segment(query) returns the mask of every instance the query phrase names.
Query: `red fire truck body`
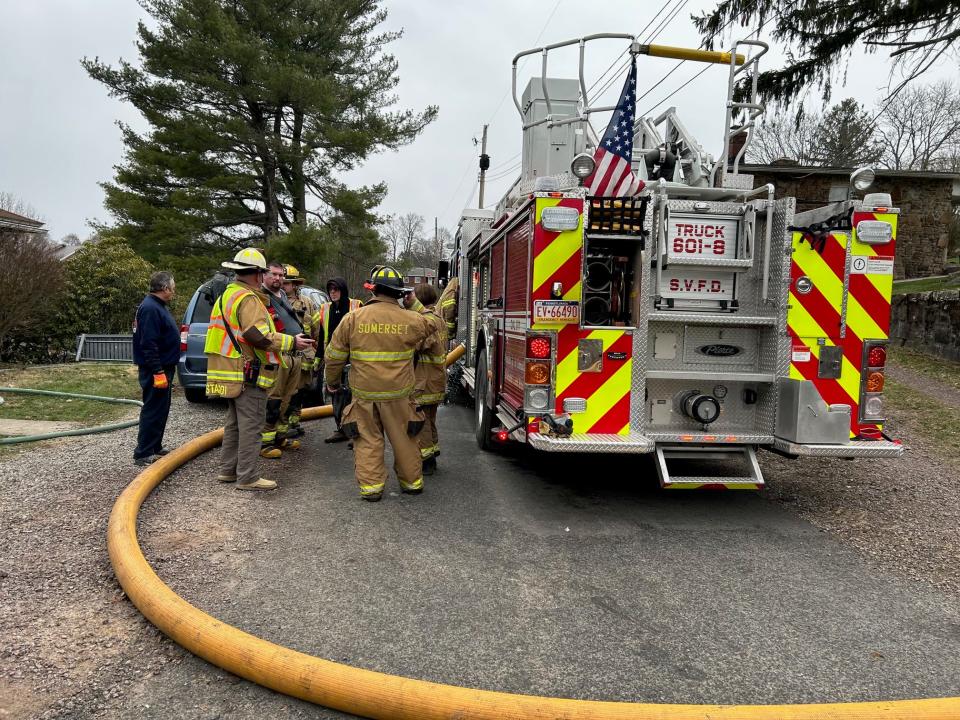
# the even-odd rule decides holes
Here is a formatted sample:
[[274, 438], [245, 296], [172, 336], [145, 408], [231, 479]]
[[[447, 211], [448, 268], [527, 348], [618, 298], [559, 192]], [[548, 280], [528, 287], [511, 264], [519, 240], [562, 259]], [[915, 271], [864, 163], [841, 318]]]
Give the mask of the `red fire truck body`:
[[[672, 114], [637, 122], [634, 169], [647, 182], [645, 191], [634, 197], [590, 196], [574, 172], [556, 172], [553, 155], [538, 153], [538, 143], [554, 149], [567, 141], [574, 159], [588, 155], [590, 131], [557, 139], [555, 129], [588, 125], [582, 102], [564, 82], [547, 79], [545, 72], [524, 93], [524, 157], [533, 164], [493, 210], [467, 210], [461, 220], [452, 268], [460, 279], [459, 336], [467, 347], [461, 380], [475, 399], [478, 443], [485, 448], [508, 438], [547, 452], [655, 453], [663, 487], [756, 489], [764, 484], [755, 451], [762, 447], [788, 456], [823, 455], [854, 457], [900, 456], [902, 445], [884, 437], [882, 395], [898, 211], [880, 193], [796, 215], [794, 198], [775, 199], [772, 185], [753, 189], [752, 179], [731, 168], [703, 153]], [[653, 144], [659, 126], [665, 126], [665, 141]], [[731, 60], [731, 98], [738, 62]], [[567, 116], [552, 112], [566, 100]]]

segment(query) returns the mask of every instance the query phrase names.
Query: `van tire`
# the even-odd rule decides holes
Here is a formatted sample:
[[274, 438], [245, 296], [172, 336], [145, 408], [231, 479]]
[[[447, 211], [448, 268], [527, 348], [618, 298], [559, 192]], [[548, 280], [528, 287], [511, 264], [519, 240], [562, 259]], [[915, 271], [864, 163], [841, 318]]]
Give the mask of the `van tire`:
[[205, 388], [184, 388], [184, 394], [188, 402], [195, 403], [201, 403], [206, 401], [206, 395]]

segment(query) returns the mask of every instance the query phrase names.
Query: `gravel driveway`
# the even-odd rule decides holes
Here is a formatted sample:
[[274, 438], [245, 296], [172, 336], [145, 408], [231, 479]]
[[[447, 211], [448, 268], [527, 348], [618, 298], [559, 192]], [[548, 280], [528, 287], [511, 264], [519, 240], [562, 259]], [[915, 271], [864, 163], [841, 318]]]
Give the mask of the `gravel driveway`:
[[[131, 459], [136, 428], [124, 431], [50, 443], [0, 461], [0, 720], [37, 717], [107, 718], [112, 717], [344, 717], [264, 690], [208, 666], [163, 637], [128, 602], [112, 574], [104, 544], [108, 515], [116, 496], [138, 472]], [[846, 542], [879, 570], [918, 582], [960, 602], [960, 467], [955, 458], [943, 459], [907, 415], [890, 424], [889, 429], [912, 448], [903, 461], [785, 460], [764, 452], [761, 458], [769, 486], [764, 496]], [[206, 453], [175, 476], [197, 485], [197, 492], [187, 499], [162, 484], [141, 511], [141, 543], [159, 575], [186, 599], [202, 606], [209, 594], [217, 594], [229, 608], [231, 594], [258, 580], [245, 568], [249, 557], [270, 540], [253, 528], [242, 529], [263, 498], [210, 487], [216, 453]], [[221, 424], [222, 406], [189, 404], [176, 392], [166, 444], [173, 446]], [[271, 588], [263, 588], [263, 609], [238, 606], [230, 611], [236, 621], [251, 612], [269, 612]], [[194, 562], [199, 554], [209, 570], [198, 576]], [[281, 477], [293, 467], [284, 458], [276, 474]], [[295, 543], [299, 528], [292, 527], [284, 542]], [[149, 678], [163, 675], [163, 692]], [[350, 506], [342, 516], [344, 523], [358, 508]], [[323, 427], [312, 430], [315, 441], [326, 432]], [[295, 558], [290, 561], [319, 563], [317, 558]], [[330, 504], [341, 500], [320, 496], [319, 502]], [[342, 517], [331, 510], [317, 517]]]

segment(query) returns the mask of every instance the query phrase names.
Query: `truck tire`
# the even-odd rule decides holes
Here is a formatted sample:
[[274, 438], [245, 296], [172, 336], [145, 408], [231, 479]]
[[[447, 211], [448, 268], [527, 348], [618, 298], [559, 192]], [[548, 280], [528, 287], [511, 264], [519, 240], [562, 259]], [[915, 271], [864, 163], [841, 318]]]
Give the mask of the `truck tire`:
[[195, 388], [189, 387], [184, 389], [184, 394], [188, 402], [195, 403], [201, 403], [206, 401], [206, 395], [205, 388]]
[[486, 400], [488, 381], [486, 352], [481, 350], [477, 361], [474, 386], [476, 427], [476, 439], [479, 449], [488, 450], [492, 449], [491, 431], [493, 412], [486, 404]]

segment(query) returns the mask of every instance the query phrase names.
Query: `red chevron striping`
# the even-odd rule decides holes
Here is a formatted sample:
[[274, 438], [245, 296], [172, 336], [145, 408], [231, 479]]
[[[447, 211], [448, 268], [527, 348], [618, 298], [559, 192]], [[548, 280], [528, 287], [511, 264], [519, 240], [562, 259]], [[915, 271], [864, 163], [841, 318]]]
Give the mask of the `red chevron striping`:
[[850, 278], [849, 292], [885, 333], [889, 333], [890, 313], [890, 301], [881, 294], [865, 274], [852, 274]]
[[576, 324], [571, 324], [563, 327], [557, 334], [557, 351], [556, 356], [558, 364], [564, 360], [569, 354], [578, 350], [578, 343], [580, 336], [580, 331]]
[[532, 295], [533, 299], [550, 299], [551, 283], [558, 282], [562, 283], [563, 291], [566, 292], [576, 285], [580, 280], [582, 269], [582, 254], [579, 247], [561, 266], [538, 287], [534, 289]]
[[858, 421], [859, 404], [857, 400], [850, 397], [837, 380], [817, 378], [817, 369], [818, 363], [814, 362], [807, 363], [793, 363], [793, 367], [802, 374], [804, 378], [813, 382], [823, 400], [828, 404], [845, 404], [851, 406], [851, 431], [857, 434], [861, 430]]
[[[534, 259], [549, 246], [550, 243], [562, 233], [555, 231], [551, 231], [545, 230], [541, 224], [537, 223], [535, 230], [535, 235], [533, 247], [533, 257]], [[555, 205], [549, 205], [544, 207], [572, 207], [578, 210], [582, 215], [583, 209], [583, 202], [578, 199], [565, 198], [561, 200]]]
[[[604, 359], [602, 372], [592, 373], [581, 373], [577, 379], [562, 393], [562, 398], [573, 397], [590, 398], [619, 368], [622, 361], [612, 361]], [[630, 334], [625, 333], [620, 337], [603, 353], [612, 352], [621, 352], [626, 353], [628, 358], [631, 356], [632, 338]]]
[[[855, 332], [847, 325], [846, 338], [841, 341], [839, 337], [839, 325], [840, 317], [839, 313], [815, 287], [806, 295], [798, 296], [802, 305], [812, 317], [814, 317], [831, 338], [842, 344], [844, 356], [854, 367], [859, 368], [861, 364], [862, 342]], [[792, 327], [788, 325], [788, 332], [795, 337], [800, 337]], [[827, 322], [831, 323], [828, 328], [823, 328]]]
[[836, 236], [831, 234], [828, 239], [821, 257], [839, 279], [843, 281], [846, 270], [846, 263], [847, 259], [846, 248], [846, 241], [842, 242]]
[[630, 401], [630, 394], [629, 389], [621, 399], [617, 401], [609, 411], [592, 426], [586, 431], [589, 433], [602, 433], [617, 434], [629, 423]]

